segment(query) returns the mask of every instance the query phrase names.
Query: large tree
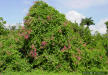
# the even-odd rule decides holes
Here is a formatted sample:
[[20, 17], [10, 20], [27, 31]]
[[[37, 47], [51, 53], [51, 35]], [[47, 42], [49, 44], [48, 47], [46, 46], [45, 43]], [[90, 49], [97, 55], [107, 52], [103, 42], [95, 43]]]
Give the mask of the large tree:
[[88, 29], [90, 25], [94, 25], [94, 19], [93, 21], [91, 16], [90, 18], [86, 18], [82, 19], [82, 20], [80, 24], [81, 26], [86, 25], [87, 25]]

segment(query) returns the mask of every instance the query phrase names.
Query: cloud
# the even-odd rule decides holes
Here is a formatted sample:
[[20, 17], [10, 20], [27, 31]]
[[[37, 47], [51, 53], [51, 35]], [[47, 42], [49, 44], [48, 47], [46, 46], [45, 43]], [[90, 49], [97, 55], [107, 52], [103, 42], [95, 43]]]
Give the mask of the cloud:
[[[54, 0], [54, 3], [61, 6], [68, 8], [76, 8], [74, 9], [81, 8], [88, 8], [88, 7], [100, 5], [108, 3], [108, 0]], [[47, 0], [47, 2], [48, 2], [48, 1]], [[50, 1], [49, 0], [49, 2], [50, 2]]]
[[66, 18], [72, 22], [77, 22], [79, 24], [80, 23], [82, 18], [84, 18], [86, 17], [81, 14], [73, 10], [71, 12], [70, 10], [67, 14], [66, 12]]
[[[97, 31], [102, 34], [105, 34], [106, 32], [106, 25], [104, 24], [107, 20], [108, 22], [108, 19], [103, 19], [101, 20], [97, 23], [94, 25], [92, 25], [89, 27], [92, 32], [93, 35], [96, 31]], [[73, 11], [68, 11], [70, 12], [66, 13], [66, 18], [72, 22], [76, 22], [75, 21], [79, 24], [80, 23], [82, 18], [85, 18], [85, 16], [81, 14], [76, 11], [72, 10]]]
[[90, 29], [93, 30], [92, 33], [96, 33], [94, 32], [97, 31], [102, 34], [105, 34], [107, 29], [106, 30], [106, 25], [104, 24], [107, 20], [108, 22], [108, 19], [104, 19], [100, 20], [95, 26], [90, 26]]

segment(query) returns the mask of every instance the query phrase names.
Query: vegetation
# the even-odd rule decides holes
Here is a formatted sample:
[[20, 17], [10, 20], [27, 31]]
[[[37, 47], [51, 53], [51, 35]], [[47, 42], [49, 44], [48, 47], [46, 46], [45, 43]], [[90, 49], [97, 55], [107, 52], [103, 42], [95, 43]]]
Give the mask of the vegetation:
[[[0, 23], [0, 30], [2, 30], [0, 34], [0, 72], [3, 72], [4, 74], [5, 75], [7, 72], [12, 71], [12, 73], [23, 72], [30, 72], [40, 70], [46, 72], [44, 71], [62, 72], [73, 72], [92, 71], [100, 71], [104, 70], [104, 71], [108, 69], [108, 65], [107, 67], [108, 61], [107, 57], [108, 53], [108, 35], [106, 34], [102, 35], [98, 33], [94, 35], [91, 35], [90, 29], [83, 26], [79, 26], [77, 23], [73, 23], [69, 21], [65, 18], [65, 15], [60, 13], [55, 9], [44, 2], [42, 1], [36, 1], [32, 7], [30, 9], [27, 15], [24, 19], [24, 24], [25, 25], [20, 28], [16, 29], [17, 28], [13, 27], [9, 30], [8, 30], [4, 27], [5, 21], [4, 22], [2, 17]], [[93, 20], [91, 18], [87, 18], [82, 20], [81, 25], [85, 25], [89, 26], [94, 24]], [[4, 33], [2, 32], [7, 31]]]
[[4, 27], [5, 29], [4, 24], [6, 24], [6, 20], [5, 22], [1, 16], [0, 19], [0, 36], [2, 33], [3, 35], [5, 31]]
[[107, 32], [108, 34], [108, 21], [106, 21], [105, 24], [106, 24]]
[[80, 24], [81, 26], [86, 25], [87, 25], [88, 29], [90, 25], [94, 25], [94, 23], [92, 19], [92, 17], [91, 17], [89, 18], [82, 19], [81, 23]]
[[25, 72], [27, 73], [23, 72], [13, 72], [9, 71], [9, 72], [2, 73], [2, 75], [82, 75], [82, 73], [72, 72], [73, 73], [64, 72], [66, 71], [60, 72], [50, 72], [38, 70], [37, 70], [30, 72]]

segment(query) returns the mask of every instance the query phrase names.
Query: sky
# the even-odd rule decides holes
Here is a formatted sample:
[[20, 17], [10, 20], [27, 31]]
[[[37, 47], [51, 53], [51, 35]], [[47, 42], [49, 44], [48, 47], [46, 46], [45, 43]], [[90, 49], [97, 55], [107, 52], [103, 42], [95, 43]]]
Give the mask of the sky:
[[[82, 18], [88, 17], [92, 17], [93, 21], [94, 19], [95, 25], [96, 26], [90, 26], [90, 28], [92, 31], [93, 34], [96, 30], [97, 31], [103, 34], [106, 33], [106, 28], [104, 22], [108, 20], [108, 0], [43, 0], [46, 2], [50, 5], [52, 6], [62, 13], [65, 14], [67, 19], [73, 22], [75, 22], [75, 21], [79, 23], [80, 23]], [[27, 14], [30, 7], [31, 6], [33, 5], [33, 1], [36, 1], [34, 0], [0, 0], [0, 17], [2, 17], [7, 21], [7, 25], [15, 25], [17, 23], [22, 23], [23, 21], [24, 16], [26, 16], [26, 14]]]

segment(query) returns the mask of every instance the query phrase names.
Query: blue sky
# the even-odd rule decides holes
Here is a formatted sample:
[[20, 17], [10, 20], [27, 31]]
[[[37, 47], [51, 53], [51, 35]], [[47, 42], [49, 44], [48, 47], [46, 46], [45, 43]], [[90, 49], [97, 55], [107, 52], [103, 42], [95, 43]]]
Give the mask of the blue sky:
[[26, 1], [28, 0], [0, 0], [0, 17], [2, 17], [6, 20], [8, 24], [15, 24], [23, 21], [24, 16], [26, 15], [25, 10], [26, 9], [28, 9], [30, 5], [28, 5], [29, 3], [27, 5]]
[[[62, 13], [66, 14], [67, 18], [67, 19], [71, 20], [75, 20], [83, 17], [93, 17], [94, 21], [95, 21], [96, 25], [95, 27], [91, 27], [91, 29], [97, 29], [97, 31], [104, 33], [105, 33], [105, 26], [103, 22], [106, 22], [104, 21], [108, 20], [108, 0], [45, 0], [48, 4], [52, 6], [58, 10]], [[0, 17], [3, 17], [7, 22], [7, 24], [15, 24], [20, 22], [24, 22], [23, 21], [24, 16], [27, 14], [29, 7], [34, 3], [32, 2], [36, 0], [0, 0]], [[97, 26], [100, 26], [101, 29], [98, 29], [100, 28]], [[100, 30], [101, 30], [102, 31], [98, 31]]]
[[107, 16], [108, 10], [107, 11], [108, 7], [108, 0], [48, 0], [50, 1], [47, 0], [48, 3], [53, 6], [57, 9], [59, 9], [62, 13], [66, 13], [72, 10], [76, 11], [82, 14], [87, 17], [94, 17], [92, 18], [96, 21], [94, 22], [98, 22], [100, 19], [107, 18], [108, 18], [108, 14]]

